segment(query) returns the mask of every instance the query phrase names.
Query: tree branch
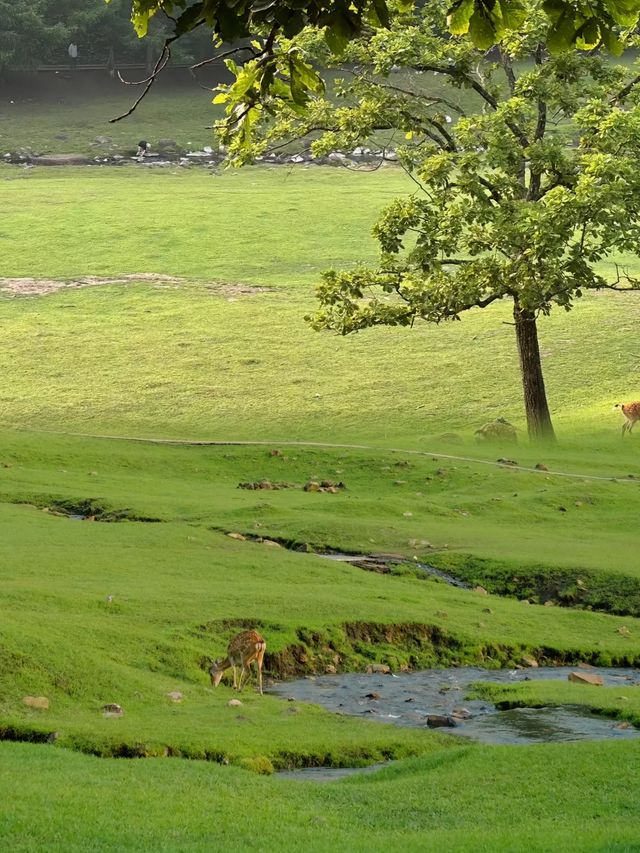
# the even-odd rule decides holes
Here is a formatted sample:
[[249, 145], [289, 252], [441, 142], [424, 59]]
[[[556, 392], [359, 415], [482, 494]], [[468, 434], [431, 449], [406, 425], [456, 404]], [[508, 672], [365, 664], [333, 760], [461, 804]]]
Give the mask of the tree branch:
[[[485, 100], [485, 102], [495, 110], [498, 109], [499, 103], [487, 89], [471, 75], [460, 71], [455, 65], [441, 66], [426, 64], [428, 65], [414, 65], [410, 66], [413, 70], [424, 71], [430, 71], [447, 75], [456, 78], [462, 77], [468, 84], [473, 89]], [[529, 146], [529, 141], [523, 130], [514, 122], [507, 120], [505, 123], [514, 135], [522, 147], [525, 148]]]
[[171, 50], [170, 45], [180, 36], [174, 35], [166, 39], [163, 46], [159, 57], [150, 76], [144, 80], [137, 83], [128, 83], [119, 76], [123, 83], [130, 85], [139, 85], [146, 84], [143, 91], [133, 104], [129, 110], [124, 113], [109, 120], [109, 123], [115, 123], [131, 115], [148, 93], [160, 72], [165, 68], [171, 57]]

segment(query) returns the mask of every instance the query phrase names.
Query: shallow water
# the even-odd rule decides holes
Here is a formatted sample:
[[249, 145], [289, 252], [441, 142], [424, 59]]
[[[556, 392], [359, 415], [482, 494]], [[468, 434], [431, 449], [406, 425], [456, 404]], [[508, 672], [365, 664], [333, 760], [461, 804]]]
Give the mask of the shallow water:
[[[517, 683], [524, 680], [566, 680], [569, 673], [575, 671], [577, 667], [544, 667], [521, 670], [485, 670], [474, 666], [389, 675], [342, 674], [301, 679], [274, 686], [269, 692], [296, 700], [316, 703], [334, 712], [364, 717], [403, 726], [426, 727], [428, 715], [452, 716], [456, 710], [465, 709], [470, 718], [458, 721], [455, 728], [444, 727], [441, 731], [489, 744], [526, 744], [544, 742], [565, 742], [582, 740], [631, 739], [640, 737], [640, 729], [619, 727], [618, 721], [593, 714], [582, 708], [570, 706], [535, 709], [526, 708], [500, 711], [489, 701], [465, 699], [469, 685], [477, 681], [500, 683]], [[601, 675], [606, 686], [640, 685], [640, 669], [590, 668], [589, 672]], [[369, 698], [366, 694], [377, 694], [377, 698]]]

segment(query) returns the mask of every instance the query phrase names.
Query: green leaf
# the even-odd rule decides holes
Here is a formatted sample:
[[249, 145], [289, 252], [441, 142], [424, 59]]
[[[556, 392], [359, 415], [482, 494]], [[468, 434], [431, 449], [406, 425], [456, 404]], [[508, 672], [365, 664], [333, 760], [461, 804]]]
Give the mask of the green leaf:
[[572, 47], [576, 30], [574, 25], [572, 11], [565, 11], [559, 18], [555, 25], [550, 28], [547, 39], [547, 45], [549, 52], [553, 55], [558, 54]]
[[301, 85], [306, 89], [320, 95], [324, 93], [325, 89], [325, 85], [322, 79], [316, 70], [309, 64], [305, 62], [298, 52], [292, 52], [289, 56], [290, 60]]
[[372, 0], [368, 8], [370, 19], [374, 26], [388, 29], [390, 26], [390, 17], [389, 10], [387, 6], [386, 0]]
[[603, 27], [601, 31], [602, 42], [608, 51], [612, 56], [618, 57], [623, 54], [625, 46], [624, 42], [614, 33], [609, 28]]
[[498, 41], [495, 25], [477, 8], [469, 20], [469, 34], [474, 45], [479, 48], [485, 50], [493, 46]]
[[509, 30], [516, 30], [520, 28], [525, 21], [527, 16], [527, 10], [525, 5], [519, 0], [501, 0], [500, 5], [501, 6], [502, 20], [505, 28]]
[[202, 18], [204, 5], [201, 1], [187, 8], [180, 16], [177, 20], [175, 27], [176, 34], [181, 35], [191, 31], [198, 20]]
[[590, 18], [580, 29], [580, 33], [576, 40], [577, 45], [581, 48], [587, 49], [591, 49], [599, 45], [601, 40], [601, 34], [599, 25], [595, 18]]
[[325, 31], [325, 39], [332, 53], [339, 55], [343, 53], [346, 47], [356, 33], [348, 16], [347, 12], [340, 9], [335, 9], [332, 13], [330, 21]]
[[300, 74], [299, 67], [296, 62], [297, 56], [294, 54], [289, 56], [289, 68], [291, 95], [294, 103], [303, 106], [309, 101], [308, 90]]
[[474, 0], [459, 0], [449, 11], [447, 19], [447, 25], [450, 32], [455, 35], [462, 35], [468, 32], [470, 19], [474, 11]]

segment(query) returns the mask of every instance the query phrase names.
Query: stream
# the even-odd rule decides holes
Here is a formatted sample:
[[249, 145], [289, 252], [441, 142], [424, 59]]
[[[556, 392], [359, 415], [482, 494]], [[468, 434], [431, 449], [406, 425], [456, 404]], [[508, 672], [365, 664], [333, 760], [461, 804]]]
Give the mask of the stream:
[[[440, 731], [486, 744], [525, 744], [587, 740], [628, 740], [640, 737], [640, 730], [610, 718], [602, 717], [577, 706], [513, 709], [500, 712], [490, 701], [465, 699], [470, 685], [478, 680], [511, 685], [526, 680], [567, 680], [569, 673], [582, 670], [575, 667], [543, 667], [518, 670], [488, 670], [477, 667], [439, 669], [393, 675], [340, 674], [305, 678], [275, 685], [268, 691], [285, 698], [318, 704], [330, 711], [398, 725], [425, 728], [430, 714], [452, 719], [456, 727], [441, 727]], [[640, 684], [640, 669], [590, 668], [586, 672], [602, 676], [605, 686], [626, 687]], [[355, 768], [315, 768], [282, 774], [290, 778], [324, 781], [363, 771]]]

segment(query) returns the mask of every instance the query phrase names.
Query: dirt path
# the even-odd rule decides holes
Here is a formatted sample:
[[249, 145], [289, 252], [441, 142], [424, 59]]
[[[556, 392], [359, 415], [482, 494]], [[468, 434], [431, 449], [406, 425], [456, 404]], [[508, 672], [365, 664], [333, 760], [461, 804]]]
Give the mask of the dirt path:
[[37, 430], [17, 429], [18, 432], [38, 433], [113, 441], [123, 441], [150, 444], [182, 446], [263, 446], [302, 447], [326, 449], [350, 449], [384, 453], [402, 454], [469, 463], [524, 472], [539, 475], [560, 477], [579, 480], [626, 483], [638, 485], [640, 480], [631, 475], [605, 476], [534, 468], [520, 465], [424, 450], [387, 447], [376, 445], [279, 440], [236, 440], [232, 439], [210, 440], [197, 440], [166, 438], [147, 438], [132, 436], [96, 434], [49, 430]]

